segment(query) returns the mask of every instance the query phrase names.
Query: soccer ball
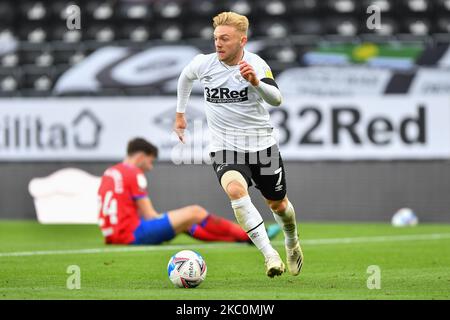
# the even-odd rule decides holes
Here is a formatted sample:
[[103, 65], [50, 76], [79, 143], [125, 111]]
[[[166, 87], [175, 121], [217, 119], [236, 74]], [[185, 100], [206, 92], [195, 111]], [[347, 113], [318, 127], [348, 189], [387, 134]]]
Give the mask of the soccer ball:
[[413, 210], [409, 208], [402, 208], [396, 212], [392, 218], [391, 222], [393, 226], [398, 227], [410, 226], [414, 226], [418, 224], [418, 219]]
[[189, 250], [182, 250], [171, 257], [167, 266], [168, 274], [170, 281], [176, 286], [182, 288], [193, 288], [198, 286], [205, 278], [207, 273], [207, 269], [206, 264], [204, 260], [201, 255], [196, 252]]

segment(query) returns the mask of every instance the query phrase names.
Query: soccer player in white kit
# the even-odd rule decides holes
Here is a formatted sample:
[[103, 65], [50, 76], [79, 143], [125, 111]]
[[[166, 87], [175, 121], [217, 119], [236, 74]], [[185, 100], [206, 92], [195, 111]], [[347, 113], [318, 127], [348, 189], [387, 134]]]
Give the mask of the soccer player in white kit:
[[286, 195], [286, 175], [272, 127], [269, 121], [270, 116], [264, 104], [280, 106], [282, 97], [268, 65], [262, 58], [244, 49], [247, 42], [248, 18], [233, 12], [223, 12], [213, 18], [215, 49], [215, 53], [197, 55], [183, 70], [178, 81], [177, 109], [174, 128], [180, 140], [184, 143], [184, 131], [187, 125], [184, 114], [192, 88], [194, 80], [199, 80], [204, 88], [207, 121], [211, 136], [210, 147], [212, 162], [220, 183], [230, 200], [237, 221], [248, 234], [257, 248], [261, 251], [265, 258], [266, 274], [270, 277], [282, 274], [285, 270], [284, 264], [277, 251], [272, 247], [265, 228], [263, 219], [249, 197], [248, 190], [253, 181], [264, 197], [276, 220], [284, 231], [288, 270], [293, 275], [298, 275], [303, 265], [303, 255], [299, 242], [294, 208]]

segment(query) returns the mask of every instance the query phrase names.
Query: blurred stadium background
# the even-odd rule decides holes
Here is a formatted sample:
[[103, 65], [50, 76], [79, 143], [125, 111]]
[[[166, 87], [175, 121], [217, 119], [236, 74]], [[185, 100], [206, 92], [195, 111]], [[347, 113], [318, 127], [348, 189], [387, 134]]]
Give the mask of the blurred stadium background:
[[[36, 219], [35, 208], [27, 187], [32, 178], [47, 176], [62, 168], [76, 167], [99, 177], [108, 165], [121, 160], [127, 140], [137, 135], [146, 137], [161, 148], [161, 161], [149, 176], [151, 197], [157, 209], [165, 210], [196, 203], [227, 217], [233, 217], [228, 201], [221, 190], [211, 167], [206, 164], [175, 165], [171, 160], [176, 143], [171, 131], [176, 99], [176, 83], [179, 73], [195, 54], [214, 52], [211, 19], [217, 13], [230, 10], [247, 15], [250, 21], [250, 42], [247, 48], [263, 57], [272, 68], [285, 99], [282, 109], [272, 109], [274, 125], [279, 130], [281, 151], [285, 158], [288, 177], [288, 193], [298, 209], [298, 221], [374, 221], [389, 222], [392, 215], [401, 207], [410, 207], [417, 213], [421, 222], [450, 222], [450, 0], [235, 0], [72, 1], [0, 0], [0, 219]], [[191, 129], [196, 122], [204, 125], [201, 90], [195, 86], [188, 112]], [[70, 30], [66, 23], [71, 14], [66, 8], [76, 4], [80, 9], [80, 29]], [[191, 155], [197, 158], [204, 154], [203, 140]], [[373, 27], [376, 12], [380, 13], [379, 26]], [[254, 197], [255, 203], [262, 208], [260, 197]], [[272, 220], [268, 212], [262, 211], [265, 218]]]

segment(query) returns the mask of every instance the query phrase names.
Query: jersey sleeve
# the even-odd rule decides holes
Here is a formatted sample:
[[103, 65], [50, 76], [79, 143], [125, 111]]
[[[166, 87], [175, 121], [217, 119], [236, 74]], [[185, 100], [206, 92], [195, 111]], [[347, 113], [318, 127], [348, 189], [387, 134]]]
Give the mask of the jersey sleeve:
[[205, 55], [203, 54], [197, 54], [199, 55], [195, 56], [193, 60], [184, 68], [183, 72], [186, 77], [190, 80], [196, 80], [200, 78], [200, 71], [201, 65]]
[[147, 188], [147, 180], [145, 176], [142, 172], [136, 172], [131, 175], [130, 183], [131, 193], [133, 200], [137, 200], [148, 196]]
[[270, 79], [274, 80], [274, 77], [270, 68], [266, 62], [262, 59], [258, 59], [255, 66], [253, 66], [259, 80], [267, 78], [268, 79]]

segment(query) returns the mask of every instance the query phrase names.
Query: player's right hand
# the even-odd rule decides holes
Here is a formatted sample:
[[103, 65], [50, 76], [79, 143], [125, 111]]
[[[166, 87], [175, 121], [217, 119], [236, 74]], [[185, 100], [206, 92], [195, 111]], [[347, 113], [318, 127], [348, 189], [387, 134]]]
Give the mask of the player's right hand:
[[187, 123], [184, 116], [184, 113], [176, 113], [176, 116], [174, 126], [174, 130], [177, 135], [179, 139], [182, 143], [185, 143], [184, 132], [187, 126]]

